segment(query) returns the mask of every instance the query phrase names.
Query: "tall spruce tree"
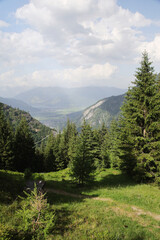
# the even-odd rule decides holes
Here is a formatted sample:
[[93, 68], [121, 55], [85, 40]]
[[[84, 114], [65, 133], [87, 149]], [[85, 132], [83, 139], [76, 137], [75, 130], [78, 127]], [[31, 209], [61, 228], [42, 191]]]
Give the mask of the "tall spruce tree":
[[114, 118], [111, 122], [109, 132], [108, 142], [109, 142], [108, 152], [110, 161], [110, 166], [113, 168], [119, 168], [120, 163], [119, 152], [119, 131], [118, 120], [117, 122]]
[[57, 160], [58, 169], [63, 169], [67, 168], [70, 159], [69, 158], [68, 152], [70, 143], [70, 141], [72, 138], [72, 137], [77, 135], [77, 130], [75, 124], [71, 122], [68, 119], [66, 128], [64, 128], [62, 133], [60, 135], [58, 149], [57, 158], [56, 162]]
[[57, 169], [56, 159], [55, 152], [55, 141], [56, 141], [54, 136], [53, 133], [51, 133], [48, 139], [46, 146], [44, 150], [44, 158], [45, 162], [44, 160], [45, 171], [49, 172], [50, 171], [56, 171]]
[[120, 145], [121, 153], [121, 168], [132, 175], [136, 175], [139, 180], [152, 180], [159, 177], [160, 145], [160, 110], [159, 112], [160, 101], [158, 97], [159, 92], [157, 89], [156, 75], [154, 73], [154, 69], [149, 59], [148, 55], [145, 51], [142, 56], [141, 66], [137, 70], [135, 76], [134, 86], [128, 90], [125, 101], [121, 109], [122, 111], [122, 116], [120, 122], [121, 132], [120, 137], [121, 141]]
[[[107, 127], [103, 123], [101, 127], [98, 129], [94, 129], [93, 132], [93, 147], [94, 151], [93, 152], [95, 161], [95, 165], [97, 169], [100, 168], [98, 169], [105, 167], [106, 167], [106, 155], [105, 151], [107, 147], [106, 142], [106, 136], [108, 135], [108, 131]], [[105, 140], [105, 144], [104, 142]]]
[[2, 106], [0, 103], [0, 169], [6, 169], [13, 170], [14, 168], [14, 144], [13, 131], [11, 127], [9, 122], [5, 119]]
[[[81, 128], [81, 132], [79, 136], [75, 139], [72, 138], [72, 143], [73, 149], [72, 154], [70, 151], [70, 157], [71, 159], [70, 164], [71, 176], [78, 181], [78, 183], [83, 185], [85, 183], [91, 179], [91, 174], [94, 170], [95, 169], [94, 162], [94, 157], [93, 138], [93, 133], [91, 128], [84, 120], [84, 122]], [[75, 140], [75, 143], [73, 143], [73, 140]]]
[[108, 131], [104, 136], [104, 140], [100, 146], [101, 148], [101, 153], [100, 153], [102, 161], [101, 159], [101, 166], [104, 168], [109, 168], [110, 166], [110, 160], [109, 156], [110, 144]]
[[15, 166], [16, 170], [24, 172], [23, 171], [27, 168], [31, 168], [29, 169], [36, 170], [34, 169], [35, 161], [35, 152], [34, 141], [29, 128], [26, 120], [24, 119], [22, 119], [19, 125], [16, 130], [15, 137]]

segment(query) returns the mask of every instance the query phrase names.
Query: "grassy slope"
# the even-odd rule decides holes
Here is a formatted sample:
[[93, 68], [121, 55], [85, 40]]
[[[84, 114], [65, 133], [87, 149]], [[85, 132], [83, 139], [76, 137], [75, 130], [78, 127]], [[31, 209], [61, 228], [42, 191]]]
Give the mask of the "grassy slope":
[[[90, 198], [74, 198], [70, 196], [58, 195], [49, 191], [47, 194], [48, 200], [55, 208], [57, 216], [57, 221], [53, 235], [48, 239], [100, 239], [126, 239], [130, 240], [145, 239], [149, 239], [158, 240], [160, 232], [160, 222], [156, 217], [160, 215], [160, 192], [159, 188], [151, 185], [137, 184], [130, 180], [119, 171], [110, 169], [97, 173], [95, 179], [94, 183], [82, 188], [76, 186], [71, 180], [68, 173], [68, 169], [54, 173], [34, 174], [35, 179], [40, 177], [46, 179], [46, 189], [49, 188], [57, 189], [73, 193], [89, 195], [92, 197]], [[17, 206], [16, 196], [21, 189], [23, 182], [23, 175], [21, 174], [1, 171], [0, 174], [1, 182], [0, 195], [1, 215], [0, 213], [2, 223], [13, 224], [14, 212]], [[16, 186], [18, 184], [19, 188], [15, 188], [11, 187], [12, 185]], [[7, 177], [7, 182], [3, 180]]]
[[[160, 221], [158, 221], [154, 218], [159, 214], [158, 219], [160, 220], [160, 191], [158, 187], [142, 184], [137, 184], [119, 171], [111, 169], [100, 172], [96, 174], [94, 183], [82, 188], [78, 188], [72, 183], [67, 170], [68, 169], [54, 173], [39, 174], [48, 182], [46, 187], [74, 193], [88, 195], [94, 198], [75, 199], [69, 196], [59, 195], [52, 193], [48, 193], [49, 199], [51, 203], [55, 204], [58, 209], [61, 209], [60, 214], [62, 221], [62, 227], [54, 239], [132, 239], [159, 239], [160, 230], [159, 227]], [[35, 178], [40, 175], [35, 173]], [[99, 197], [99, 199], [95, 201], [95, 197]]]

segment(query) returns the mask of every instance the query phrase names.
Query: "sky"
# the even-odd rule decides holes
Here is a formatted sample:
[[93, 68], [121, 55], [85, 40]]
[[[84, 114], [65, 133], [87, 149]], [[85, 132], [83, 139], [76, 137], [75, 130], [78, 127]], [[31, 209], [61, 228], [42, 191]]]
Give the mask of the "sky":
[[12, 92], [7, 89], [19, 89], [19, 91], [35, 87], [46, 87], [50, 86], [71, 87], [96, 86], [105, 86], [123, 88], [127, 89], [134, 80], [135, 71], [140, 65], [142, 52], [147, 51], [155, 69], [155, 73], [160, 72], [160, 10], [160, 0], [55, 0], [0, 0], [0, 96], [6, 96]]

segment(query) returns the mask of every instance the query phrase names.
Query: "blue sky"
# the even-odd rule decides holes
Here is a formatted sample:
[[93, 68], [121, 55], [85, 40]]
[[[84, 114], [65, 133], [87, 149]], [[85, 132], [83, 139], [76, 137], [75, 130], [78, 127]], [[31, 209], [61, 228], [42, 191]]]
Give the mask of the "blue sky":
[[19, 91], [23, 91], [30, 88], [43, 86], [83, 87], [81, 86], [112, 86], [122, 88], [128, 88], [134, 78], [134, 74], [140, 62], [142, 51], [147, 50], [155, 68], [155, 72], [159, 72], [160, 56], [160, 0], [76, 0], [60, 0], [56, 1], [50, 0], [0, 0], [0, 96], [12, 96], [9, 88]]

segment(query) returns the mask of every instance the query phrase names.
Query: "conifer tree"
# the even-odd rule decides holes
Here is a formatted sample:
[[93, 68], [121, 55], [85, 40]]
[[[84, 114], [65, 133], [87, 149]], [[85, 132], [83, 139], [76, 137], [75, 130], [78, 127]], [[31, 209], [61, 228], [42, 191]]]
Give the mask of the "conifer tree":
[[56, 171], [57, 169], [56, 159], [55, 152], [55, 138], [52, 132], [48, 139], [44, 152], [45, 162], [44, 160], [45, 171]]
[[14, 147], [13, 131], [11, 127], [9, 122], [5, 119], [3, 112], [2, 105], [0, 105], [0, 168], [2, 169], [6, 169], [13, 170], [14, 154]]
[[39, 172], [44, 172], [45, 170], [45, 159], [43, 147], [42, 149], [41, 146], [40, 147], [36, 147], [35, 152], [35, 156], [34, 167], [34, 171]]
[[26, 120], [24, 119], [22, 119], [19, 125], [16, 130], [15, 137], [15, 166], [16, 170], [24, 172], [23, 171], [27, 168], [34, 169], [35, 162], [35, 150], [33, 138], [31, 134]]
[[142, 56], [141, 66], [138, 69], [135, 75], [135, 81], [133, 82], [134, 86], [128, 90], [125, 101], [122, 107], [122, 116], [120, 122], [121, 132], [120, 136], [121, 142], [120, 146], [121, 152], [121, 168], [132, 175], [136, 175], [139, 180], [154, 180], [159, 176], [160, 146], [160, 129], [159, 125], [160, 119], [160, 110], [159, 112], [160, 101], [158, 96], [159, 92], [157, 90], [156, 75], [154, 74], [154, 70], [146, 52], [144, 52]]
[[110, 166], [113, 168], [119, 168], [120, 163], [119, 152], [119, 128], [118, 123], [114, 118], [111, 122], [109, 131], [108, 142], [109, 144], [108, 149]]
[[100, 152], [102, 161], [101, 164], [101, 166], [104, 168], [109, 168], [110, 166], [109, 150], [110, 145], [109, 140], [109, 136], [108, 132], [107, 132], [104, 137], [104, 140], [101, 145], [101, 154]]
[[91, 127], [84, 121], [84, 122], [81, 128], [81, 132], [79, 136], [77, 136], [73, 151], [71, 155], [71, 160], [70, 164], [71, 176], [77, 180], [79, 184], [83, 184], [91, 179], [91, 174], [94, 170], [95, 169], [94, 162], [94, 158], [93, 139], [93, 135]]
[[95, 162], [96, 168], [101, 168], [106, 166], [104, 160], [106, 160], [104, 156], [105, 152], [103, 151], [105, 147], [105, 150], [107, 146], [105, 145], [104, 144], [105, 139], [107, 134], [108, 134], [108, 130], [103, 123], [102, 126], [98, 129], [94, 129], [93, 132], [93, 147], [94, 151], [93, 151]]
[[71, 140], [73, 136], [77, 135], [77, 130], [75, 124], [71, 122], [68, 119], [66, 128], [63, 129], [63, 131], [60, 136], [59, 143], [59, 148], [57, 156], [57, 160], [58, 168], [60, 169], [64, 169], [68, 166], [69, 162], [69, 157], [68, 153], [70, 141]]

